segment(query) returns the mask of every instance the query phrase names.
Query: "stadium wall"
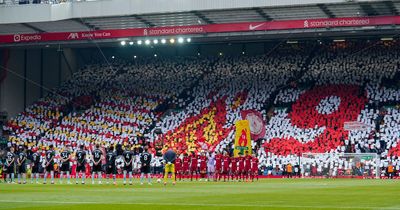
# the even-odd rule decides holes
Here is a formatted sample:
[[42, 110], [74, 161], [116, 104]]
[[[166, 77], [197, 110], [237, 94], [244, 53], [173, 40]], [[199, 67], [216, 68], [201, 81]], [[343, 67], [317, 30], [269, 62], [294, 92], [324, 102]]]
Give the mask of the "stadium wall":
[[9, 117], [14, 116], [25, 109], [28, 106], [47, 94], [49, 90], [58, 86], [64, 81], [69, 78], [72, 73], [78, 69], [76, 59], [75, 52], [70, 49], [63, 49], [63, 51], [59, 51], [56, 49], [12, 49], [10, 52], [10, 58], [8, 62], [8, 69], [7, 76], [1, 85], [0, 104], [0, 110], [7, 112]]

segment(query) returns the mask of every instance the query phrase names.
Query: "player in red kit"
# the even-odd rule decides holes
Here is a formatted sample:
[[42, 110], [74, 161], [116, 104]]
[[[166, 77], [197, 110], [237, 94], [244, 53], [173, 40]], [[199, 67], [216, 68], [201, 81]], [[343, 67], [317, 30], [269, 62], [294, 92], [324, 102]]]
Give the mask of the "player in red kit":
[[200, 172], [200, 180], [208, 178], [207, 177], [207, 158], [204, 152], [202, 153], [201, 154], [199, 158], [199, 165], [200, 167], [199, 166]]
[[215, 176], [214, 180], [216, 181], [220, 179], [222, 174], [222, 162], [223, 156], [219, 153], [217, 153], [215, 157]]
[[259, 161], [257, 157], [253, 154], [251, 161], [251, 166], [252, 164], [251, 171], [251, 173], [252, 171], [251, 178], [253, 182], [255, 177], [258, 181], [258, 167]]
[[196, 152], [192, 152], [191, 156], [190, 157], [190, 161], [191, 161], [190, 165], [190, 169], [191, 181], [193, 181], [193, 176], [194, 174], [197, 181], [199, 177], [198, 176], [198, 158], [196, 154], [194, 153]]
[[241, 155], [236, 159], [238, 160], [238, 164], [237, 179], [239, 179], [239, 181], [244, 180], [245, 172], [245, 156], [244, 158], [243, 154], [239, 154]]
[[183, 171], [182, 170], [182, 160], [178, 155], [175, 161], [175, 178], [177, 181], [178, 177], [180, 181], [182, 178]]
[[190, 158], [187, 153], [185, 153], [183, 159], [182, 167], [182, 171], [185, 177], [185, 178], [189, 178], [188, 177], [190, 173]]
[[251, 162], [252, 160], [252, 156], [248, 154], [248, 151], [246, 151], [245, 154], [246, 154], [245, 159], [245, 177], [246, 181], [249, 181], [252, 174], [252, 166]]
[[232, 157], [231, 158], [231, 163], [230, 172], [232, 181], [236, 178], [237, 181], [238, 179], [238, 170], [237, 166], [238, 158]]
[[229, 154], [225, 152], [224, 156], [223, 157], [222, 175], [224, 176], [224, 183], [226, 180], [226, 178], [229, 182], [230, 170], [230, 159], [231, 161]]

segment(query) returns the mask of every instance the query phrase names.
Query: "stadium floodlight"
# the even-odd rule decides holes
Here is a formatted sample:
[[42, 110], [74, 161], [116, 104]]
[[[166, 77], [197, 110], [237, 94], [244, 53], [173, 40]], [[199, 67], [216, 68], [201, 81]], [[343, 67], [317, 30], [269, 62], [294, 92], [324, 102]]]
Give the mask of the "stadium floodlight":
[[114, 56], [110, 57], [113, 59], [116, 57]]
[[184, 41], [185, 40], [181, 37], [178, 38], [178, 43], [183, 43]]
[[134, 56], [133, 56], [135, 60], [137, 57], [135, 54]]
[[299, 41], [294, 41], [296, 40], [292, 41], [289, 40], [285, 43], [290, 44], [297, 44], [298, 42]]
[[142, 40], [138, 40], [137, 43], [139, 45], [143, 44], [142, 43]]
[[191, 42], [191, 38], [187, 38], [186, 40], [189, 44]]
[[170, 41], [171, 44], [174, 44], [175, 43], [175, 39], [173, 38], [171, 38]]
[[129, 44], [130, 45], [132, 46], [134, 43], [133, 41], [130, 41]]
[[145, 44], [148, 45], [150, 44], [150, 40], [145, 40]]
[[154, 39], [153, 42], [154, 44], [158, 44], [158, 40], [156, 39]]
[[157, 57], [157, 54], [154, 54], [154, 57]]
[[125, 46], [126, 45], [126, 41], [122, 41], [119, 43], [123, 46]]
[[201, 55], [199, 51], [197, 54], [199, 57]]
[[336, 39], [334, 40], [332, 41], [334, 42], [345, 42], [345, 39]]
[[161, 39], [161, 43], [164, 44], [166, 43], [166, 39]]
[[243, 50], [242, 52], [243, 56], [245, 53]]
[[224, 54], [221, 52], [219, 52], [219, 56], [222, 56]]

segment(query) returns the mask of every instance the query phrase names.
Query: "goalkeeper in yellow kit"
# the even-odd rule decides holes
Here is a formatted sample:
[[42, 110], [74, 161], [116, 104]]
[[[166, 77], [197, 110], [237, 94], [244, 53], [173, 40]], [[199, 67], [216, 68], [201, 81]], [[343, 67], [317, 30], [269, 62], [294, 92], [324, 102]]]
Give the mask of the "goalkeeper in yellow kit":
[[171, 149], [165, 152], [163, 157], [165, 161], [165, 165], [164, 180], [164, 185], [168, 184], [167, 183], [168, 174], [170, 173], [172, 174], [171, 178], [173, 181], [173, 185], [175, 185], [175, 165], [176, 153]]

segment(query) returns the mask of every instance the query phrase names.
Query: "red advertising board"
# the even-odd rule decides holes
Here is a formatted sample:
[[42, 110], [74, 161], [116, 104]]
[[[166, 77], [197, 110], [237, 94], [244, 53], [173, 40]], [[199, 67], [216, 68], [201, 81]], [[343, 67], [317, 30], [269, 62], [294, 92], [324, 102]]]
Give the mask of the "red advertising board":
[[105, 30], [66, 32], [43, 33], [31, 34], [18, 34], [0, 35], [0, 43], [42, 42], [53, 41], [84, 40], [107, 39], [133, 37], [162, 36], [171, 36], [193, 34], [218, 33], [233, 32], [267, 31], [272, 30], [306, 29], [317, 28], [352, 27], [370, 26], [389, 25], [400, 25], [400, 16], [381, 16], [379, 17], [356, 17], [336, 18], [314, 19], [290, 20], [275, 21], [255, 22], [232, 23], [201, 25], [181, 26], [165, 27], [141, 28]]

